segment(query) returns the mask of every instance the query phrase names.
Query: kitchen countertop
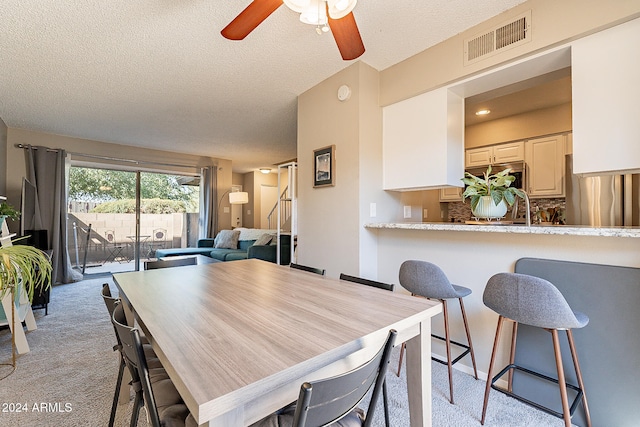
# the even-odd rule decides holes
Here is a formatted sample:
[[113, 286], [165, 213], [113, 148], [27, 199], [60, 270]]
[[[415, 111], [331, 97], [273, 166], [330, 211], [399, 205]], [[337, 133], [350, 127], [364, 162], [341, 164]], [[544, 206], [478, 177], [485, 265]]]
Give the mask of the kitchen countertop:
[[589, 236], [612, 237], [619, 237], [640, 238], [640, 227], [604, 227], [582, 226], [533, 225], [529, 227], [525, 225], [494, 225], [435, 222], [427, 223], [370, 223], [363, 225], [369, 229], [394, 229], [440, 231], [477, 232], [498, 233], [527, 234], [562, 235]]

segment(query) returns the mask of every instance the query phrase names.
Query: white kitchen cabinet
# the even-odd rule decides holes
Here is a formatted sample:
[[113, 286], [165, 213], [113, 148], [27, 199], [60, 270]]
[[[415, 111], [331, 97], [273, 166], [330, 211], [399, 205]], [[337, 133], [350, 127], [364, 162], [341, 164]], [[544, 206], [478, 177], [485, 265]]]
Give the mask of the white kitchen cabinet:
[[446, 186], [459, 185], [464, 172], [464, 106], [463, 99], [446, 88], [442, 88], [419, 95], [383, 108], [383, 189], [388, 190], [405, 191], [441, 188]]
[[517, 141], [519, 142], [508, 143], [491, 146], [480, 147], [466, 150], [465, 155], [465, 164], [466, 168], [485, 166], [492, 164], [503, 163], [507, 163], [519, 161], [523, 161], [525, 156], [524, 141]]
[[488, 165], [492, 163], [493, 151], [493, 147], [478, 147], [480, 148], [469, 149], [465, 150], [465, 167], [467, 168], [479, 166], [484, 166]]
[[640, 128], [638, 121], [640, 114], [640, 85], [638, 79], [640, 35], [640, 18], [574, 41], [571, 46], [573, 146], [573, 173], [578, 174], [616, 174], [622, 172], [640, 172]]
[[533, 198], [552, 197], [565, 197], [565, 166], [564, 159], [565, 135], [557, 135], [547, 137], [528, 140], [525, 143], [525, 160], [527, 167], [527, 188], [529, 197]]
[[455, 187], [447, 187], [445, 188], [441, 188], [439, 192], [439, 201], [441, 202], [462, 201], [462, 196], [463, 188]]

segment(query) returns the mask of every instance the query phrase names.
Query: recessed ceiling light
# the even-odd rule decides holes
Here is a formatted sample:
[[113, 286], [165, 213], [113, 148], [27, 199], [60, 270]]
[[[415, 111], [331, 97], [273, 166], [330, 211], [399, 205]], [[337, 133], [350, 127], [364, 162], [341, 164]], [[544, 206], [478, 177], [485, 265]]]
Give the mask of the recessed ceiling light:
[[478, 110], [475, 114], [479, 116], [488, 115], [490, 112], [490, 110], [486, 109], [480, 109], [482, 110]]

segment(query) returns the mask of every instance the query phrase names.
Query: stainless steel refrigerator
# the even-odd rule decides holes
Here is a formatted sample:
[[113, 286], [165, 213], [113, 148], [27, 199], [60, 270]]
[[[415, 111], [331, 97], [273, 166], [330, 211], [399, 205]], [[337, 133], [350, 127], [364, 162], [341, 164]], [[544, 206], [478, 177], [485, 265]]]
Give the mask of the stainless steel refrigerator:
[[640, 208], [640, 174], [608, 175], [585, 177], [574, 176], [572, 167], [573, 163], [571, 154], [565, 157], [566, 169], [566, 225], [587, 225], [603, 227], [612, 226], [640, 226], [639, 214]]

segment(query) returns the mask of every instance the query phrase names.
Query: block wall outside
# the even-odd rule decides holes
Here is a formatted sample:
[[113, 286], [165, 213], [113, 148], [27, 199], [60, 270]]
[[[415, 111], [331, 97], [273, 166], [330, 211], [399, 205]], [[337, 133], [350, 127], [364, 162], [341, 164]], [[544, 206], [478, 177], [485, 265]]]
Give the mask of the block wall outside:
[[[68, 225], [68, 236], [69, 252], [72, 263], [82, 263], [86, 252], [87, 265], [102, 263], [109, 258], [115, 246], [122, 247], [122, 253], [123, 257], [133, 258], [133, 251], [136, 225], [135, 214], [93, 213], [83, 213], [78, 212], [69, 214]], [[146, 258], [153, 255], [153, 249], [160, 246], [165, 248], [195, 246], [197, 238], [197, 232], [195, 237], [192, 229], [194, 220], [197, 228], [197, 214], [173, 213], [171, 214], [141, 214], [140, 219], [141, 257]], [[165, 239], [158, 238], [154, 239], [154, 235], [160, 230], [167, 230]], [[109, 242], [106, 238], [107, 231], [113, 231], [115, 242]], [[91, 224], [91, 234], [87, 243], [87, 231]]]

